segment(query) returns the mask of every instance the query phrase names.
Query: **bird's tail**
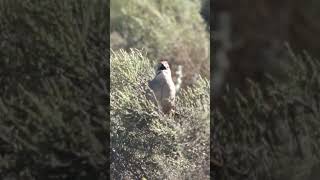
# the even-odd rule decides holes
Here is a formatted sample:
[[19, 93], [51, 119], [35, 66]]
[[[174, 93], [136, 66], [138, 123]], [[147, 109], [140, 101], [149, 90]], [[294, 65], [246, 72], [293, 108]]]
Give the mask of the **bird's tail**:
[[177, 80], [175, 85], [176, 93], [178, 92], [181, 86], [182, 82], [183, 73], [182, 72], [182, 65], [178, 65], [178, 68], [176, 72]]

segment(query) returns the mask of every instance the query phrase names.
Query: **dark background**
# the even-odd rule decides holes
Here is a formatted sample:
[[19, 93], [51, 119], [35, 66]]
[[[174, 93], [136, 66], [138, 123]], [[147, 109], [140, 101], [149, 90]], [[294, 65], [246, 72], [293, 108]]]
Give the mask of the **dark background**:
[[320, 4], [316, 1], [274, 0], [248, 0], [244, 1], [216, 0], [211, 2], [211, 60], [212, 64], [211, 69], [212, 106], [211, 123], [211, 174], [214, 179], [309, 179], [319, 179], [319, 122], [320, 118], [319, 75], [319, 25], [318, 21]]
[[39, 1], [29, 0], [0, 0], [0, 95], [0, 179], [106, 179], [108, 175], [108, 122], [108, 88], [109, 10], [109, 0], [73, 0], [59, 1], [43, 0]]

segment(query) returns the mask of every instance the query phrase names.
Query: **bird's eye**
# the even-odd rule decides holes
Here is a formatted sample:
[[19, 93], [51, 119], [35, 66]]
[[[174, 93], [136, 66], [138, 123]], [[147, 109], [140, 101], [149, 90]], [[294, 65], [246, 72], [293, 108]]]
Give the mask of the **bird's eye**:
[[166, 68], [162, 63], [158, 69], [161, 70], [165, 70]]

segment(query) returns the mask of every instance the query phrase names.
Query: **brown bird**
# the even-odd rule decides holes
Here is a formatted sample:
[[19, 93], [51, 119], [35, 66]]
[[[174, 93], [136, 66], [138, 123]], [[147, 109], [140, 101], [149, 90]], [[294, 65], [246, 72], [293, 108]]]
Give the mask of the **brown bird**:
[[163, 60], [159, 62], [159, 63], [156, 67], [156, 73], [155, 78], [149, 81], [149, 86], [153, 91], [157, 101], [160, 106], [163, 113], [168, 114], [174, 111], [175, 102], [175, 98], [176, 92], [175, 85], [172, 79], [170, 67], [167, 61]]

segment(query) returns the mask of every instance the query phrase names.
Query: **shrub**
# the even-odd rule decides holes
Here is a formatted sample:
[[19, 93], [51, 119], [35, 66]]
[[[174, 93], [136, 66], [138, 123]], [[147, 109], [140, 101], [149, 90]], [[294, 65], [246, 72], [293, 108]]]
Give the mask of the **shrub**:
[[261, 86], [259, 83], [251, 82], [251, 87], [248, 94], [244, 95], [237, 91], [230, 91], [225, 95], [223, 105], [213, 111], [212, 150], [216, 153], [212, 156], [220, 156], [221, 164], [217, 164], [213, 172], [217, 179], [298, 179], [307, 179], [311, 178], [311, 174], [318, 171], [319, 157], [319, 132], [320, 126], [319, 119], [320, 111], [319, 106], [320, 98], [319, 94], [320, 88], [320, 80], [319, 76], [320, 64], [318, 60], [315, 60], [306, 54], [305, 56], [296, 56], [292, 54], [291, 61], [292, 65], [288, 70], [288, 74], [289, 78], [288, 82], [279, 82], [270, 77], [268, 82], [269, 86]]
[[[191, 85], [193, 76], [200, 73], [203, 77], [209, 77], [209, 34], [206, 30], [206, 25], [200, 14], [201, 5], [201, 1], [169, 0], [154, 1], [142, 0], [129, 0], [119, 1], [113, 0], [111, 3], [111, 31], [114, 37], [110, 47], [121, 47], [127, 50], [133, 48], [144, 49], [148, 52], [147, 56], [152, 60], [162, 57], [169, 59], [170, 63], [176, 65], [183, 65], [184, 76], [183, 85]], [[127, 42], [123, 43], [123, 38]], [[176, 70], [174, 66], [173, 70]]]
[[108, 127], [106, 121], [106, 85], [105, 80], [108, 34], [108, 23], [107, 19], [108, 10], [107, 1], [76, 0], [56, 1], [43, 0], [39, 1], [26, 0], [22, 1], [16, 0], [8, 1], [0, 0], [0, 63], [1, 67], [0, 90], [0, 179], [105, 179], [108, 175], [106, 146], [108, 134]]
[[142, 51], [132, 49], [129, 53], [123, 50], [112, 52], [111, 59], [111, 176], [116, 179], [126, 178], [133, 179], [141, 178], [152, 179], [182, 179], [188, 177], [193, 177], [193, 179], [208, 179], [209, 171], [209, 82], [204, 79], [200, 79], [194, 87], [182, 90], [177, 98], [177, 104], [176, 115], [172, 116], [166, 116], [161, 114], [156, 106], [146, 99], [146, 94], [149, 89], [147, 85], [147, 81], [153, 78], [154, 71], [150, 61]]

